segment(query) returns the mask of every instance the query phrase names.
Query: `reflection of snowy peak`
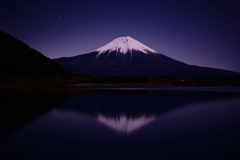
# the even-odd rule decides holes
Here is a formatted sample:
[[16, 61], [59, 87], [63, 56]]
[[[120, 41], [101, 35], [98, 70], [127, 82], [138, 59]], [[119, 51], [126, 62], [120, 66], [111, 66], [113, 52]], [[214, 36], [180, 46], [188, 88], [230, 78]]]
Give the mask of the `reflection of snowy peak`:
[[156, 118], [154, 117], [148, 117], [144, 116], [137, 118], [134, 119], [128, 118], [124, 115], [121, 116], [117, 118], [108, 118], [101, 115], [98, 115], [98, 116], [97, 120], [109, 127], [118, 132], [123, 133], [130, 133], [138, 129], [151, 122]]
[[98, 52], [99, 52], [98, 56], [105, 52], [109, 52], [116, 51], [125, 54], [129, 51], [131, 54], [133, 50], [135, 51], [139, 51], [146, 54], [153, 53], [157, 53], [156, 51], [150, 48], [136, 40], [128, 36], [126, 37], [120, 37], [115, 39], [109, 43], [102, 47], [97, 49], [98, 50], [94, 50]]

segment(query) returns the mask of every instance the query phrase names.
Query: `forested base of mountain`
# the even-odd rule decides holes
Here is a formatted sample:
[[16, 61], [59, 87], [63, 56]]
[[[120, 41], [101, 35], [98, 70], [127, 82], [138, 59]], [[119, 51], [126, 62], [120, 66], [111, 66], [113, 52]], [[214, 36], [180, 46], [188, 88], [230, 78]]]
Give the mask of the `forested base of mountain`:
[[71, 75], [67, 77], [57, 76], [47, 76], [29, 75], [22, 76], [16, 75], [0, 75], [0, 84], [70, 84], [89, 83], [100, 83], [101, 79], [96, 77], [94, 77], [87, 75]]
[[183, 80], [177, 77], [169, 76], [115, 76], [103, 78], [94, 77], [89, 75], [83, 74], [74, 74], [67, 77], [55, 76], [36, 76], [28, 75], [24, 76], [10, 75], [0, 75], [0, 84], [56, 84], [60, 84], [64, 85], [73, 84], [94, 84], [95, 87], [99, 86], [110, 85], [115, 86], [119, 85], [120, 86], [125, 85], [129, 86], [133, 85], [137, 85], [160, 86], [240, 86], [240, 77], [227, 76], [223, 77], [216, 77], [199, 79], [195, 79]]
[[227, 76], [223, 77], [215, 77], [209, 78], [197, 79], [187, 80], [184, 82], [186, 86], [240, 86], [240, 77], [234, 76]]
[[114, 77], [108, 77], [103, 79], [103, 82], [109, 84], [150, 84], [153, 86], [240, 86], [240, 77], [231, 76], [219, 77], [213, 77], [198, 79], [193, 79], [183, 80], [177, 77], [169, 76], [116, 76]]

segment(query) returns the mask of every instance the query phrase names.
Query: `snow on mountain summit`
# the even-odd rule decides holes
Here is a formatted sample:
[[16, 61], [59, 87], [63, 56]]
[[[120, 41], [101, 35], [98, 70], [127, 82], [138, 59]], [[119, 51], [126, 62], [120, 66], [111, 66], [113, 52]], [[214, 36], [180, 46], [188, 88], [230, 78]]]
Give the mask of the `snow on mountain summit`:
[[108, 52], [116, 51], [125, 54], [129, 51], [131, 54], [133, 50], [142, 52], [146, 54], [151, 53], [157, 53], [156, 51], [152, 49], [138, 41], [134, 39], [129, 36], [126, 37], [120, 37], [115, 39], [109, 43], [104, 46], [97, 49], [95, 51], [99, 52], [98, 56], [105, 52], [110, 51]]

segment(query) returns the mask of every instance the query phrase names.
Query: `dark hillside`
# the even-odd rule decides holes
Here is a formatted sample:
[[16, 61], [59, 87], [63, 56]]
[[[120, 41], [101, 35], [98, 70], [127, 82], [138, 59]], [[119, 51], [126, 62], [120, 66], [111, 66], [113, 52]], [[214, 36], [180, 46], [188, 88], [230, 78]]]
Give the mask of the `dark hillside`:
[[50, 59], [34, 49], [30, 48], [29, 46], [18, 40], [12, 36], [2, 31], [0, 31], [0, 75], [14, 75], [23, 76], [27, 75], [54, 76], [67, 76], [68, 72], [64, 69], [64, 67]]

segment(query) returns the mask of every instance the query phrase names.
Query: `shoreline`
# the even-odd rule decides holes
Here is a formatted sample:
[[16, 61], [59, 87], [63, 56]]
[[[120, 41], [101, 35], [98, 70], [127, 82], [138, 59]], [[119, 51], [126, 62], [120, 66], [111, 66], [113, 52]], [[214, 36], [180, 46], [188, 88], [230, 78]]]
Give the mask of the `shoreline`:
[[[93, 84], [89, 83], [79, 84], [45, 84], [41, 83], [43, 84], [32, 83], [26, 84], [28, 83], [22, 84], [15, 84], [7, 83], [9, 84], [5, 83], [7, 84], [0, 84], [0, 88], [2, 86], [20, 87], [23, 86], [21, 87], [28, 86], [34, 86], [32, 87], [36, 86], [51, 87], [65, 87], [76, 88], [74, 87], [81, 88], [97, 88], [102, 87], [106, 88], [119, 87], [157, 87], [156, 85], [148, 84]], [[163, 86], [158, 86], [161, 87]]]
[[239, 85], [169, 85], [163, 85], [145, 84], [113, 84], [95, 83], [91, 83], [73, 84], [64, 84], [58, 83], [60, 84], [54, 83], [32, 83], [3, 83], [5, 84], [0, 84], [0, 87], [52, 87], [77, 88], [120, 88], [124, 87], [128, 88], [146, 87], [240, 87]]

